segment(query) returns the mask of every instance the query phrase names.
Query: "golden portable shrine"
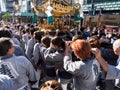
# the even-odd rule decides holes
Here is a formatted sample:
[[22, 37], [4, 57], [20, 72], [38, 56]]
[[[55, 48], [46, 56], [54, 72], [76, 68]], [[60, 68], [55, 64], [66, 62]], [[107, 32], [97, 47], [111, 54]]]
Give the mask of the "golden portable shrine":
[[[77, 13], [80, 8], [80, 4], [77, 3], [77, 4], [73, 6], [67, 2], [63, 0], [62, 1], [60, 0], [46, 0], [41, 3], [43, 4], [37, 5], [34, 3], [36, 2], [32, 2], [32, 4], [34, 8], [33, 8], [36, 15], [39, 14], [46, 14], [47, 11], [48, 13], [48, 16], [52, 16], [53, 21], [52, 23], [48, 23], [47, 20], [44, 19], [44, 21], [43, 19], [44, 23], [40, 25], [40, 29], [49, 30], [53, 30], [58, 29], [62, 30], [63, 29], [67, 29], [68, 27], [68, 25], [64, 25], [64, 24], [67, 20], [68, 23], [68, 20], [63, 19], [65, 20], [60, 19], [65, 15], [69, 15], [67, 16], [72, 15], [74, 15], [76, 12], [77, 10]], [[52, 9], [52, 12], [48, 12], [47, 10], [47, 7], [50, 5]], [[49, 14], [52, 13], [52, 15]]]

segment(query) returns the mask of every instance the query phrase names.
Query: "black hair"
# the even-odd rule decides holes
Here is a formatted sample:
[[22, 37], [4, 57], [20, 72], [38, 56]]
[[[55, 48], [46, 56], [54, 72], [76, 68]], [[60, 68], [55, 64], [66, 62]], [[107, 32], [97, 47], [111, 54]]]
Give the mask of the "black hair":
[[3, 29], [1, 30], [0, 31], [0, 38], [3, 37], [11, 38], [12, 36], [10, 31], [9, 30], [5, 30]]
[[40, 31], [36, 31], [34, 32], [35, 38], [35, 39], [39, 41], [40, 42], [41, 42], [42, 34]]
[[51, 41], [52, 44], [62, 48], [65, 49], [65, 43], [61, 37], [57, 36], [56, 36], [52, 38]]
[[46, 49], [47, 48], [50, 46], [50, 42], [51, 38], [48, 36], [44, 36], [43, 38], [42, 36], [41, 42], [46, 45]]
[[30, 34], [33, 35], [36, 30], [35, 28], [30, 28]]
[[3, 37], [5, 38], [0, 38], [0, 56], [4, 56], [7, 55], [8, 50], [12, 47], [12, 43], [10, 42], [10, 38], [7, 38]]
[[103, 47], [109, 49], [113, 49], [113, 44], [105, 42], [103, 42], [102, 44], [101, 42], [101, 47]]

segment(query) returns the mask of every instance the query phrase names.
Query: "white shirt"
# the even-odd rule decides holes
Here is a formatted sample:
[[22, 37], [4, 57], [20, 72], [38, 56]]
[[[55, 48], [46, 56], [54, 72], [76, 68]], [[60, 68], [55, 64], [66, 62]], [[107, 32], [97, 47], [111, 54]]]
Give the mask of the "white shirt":
[[[115, 79], [115, 86], [119, 88], [120, 88], [120, 79]], [[120, 55], [117, 61], [117, 66], [120, 62]], [[119, 67], [118, 66], [118, 68], [119, 68]]]
[[48, 9], [44, 12], [46, 13], [48, 17], [52, 16], [52, 13], [51, 13], [53, 9], [50, 5], [46, 8]]

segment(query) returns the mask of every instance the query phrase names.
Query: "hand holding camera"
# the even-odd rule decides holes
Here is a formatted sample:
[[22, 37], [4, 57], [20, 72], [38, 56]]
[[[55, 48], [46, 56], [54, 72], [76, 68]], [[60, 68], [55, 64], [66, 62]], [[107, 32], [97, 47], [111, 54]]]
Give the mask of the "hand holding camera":
[[71, 43], [73, 42], [69, 41], [67, 41], [65, 42], [66, 46], [65, 51], [66, 55], [69, 55], [69, 52], [71, 48]]
[[100, 49], [96, 48], [91, 48], [91, 51], [95, 56], [97, 58], [101, 57], [101, 53]]

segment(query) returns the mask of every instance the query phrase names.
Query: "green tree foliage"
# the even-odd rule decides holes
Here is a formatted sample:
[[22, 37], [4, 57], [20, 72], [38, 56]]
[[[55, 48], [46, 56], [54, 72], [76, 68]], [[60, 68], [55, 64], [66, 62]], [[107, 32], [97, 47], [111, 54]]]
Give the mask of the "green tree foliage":
[[10, 15], [11, 16], [9, 13], [5, 13], [7, 14], [2, 15], [2, 19], [6, 20], [10, 19]]

